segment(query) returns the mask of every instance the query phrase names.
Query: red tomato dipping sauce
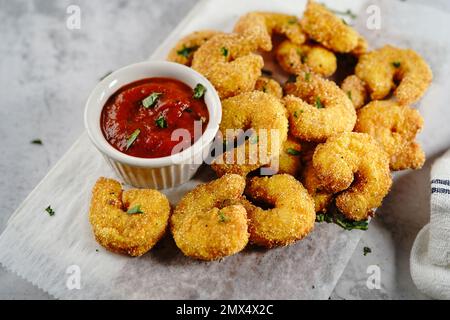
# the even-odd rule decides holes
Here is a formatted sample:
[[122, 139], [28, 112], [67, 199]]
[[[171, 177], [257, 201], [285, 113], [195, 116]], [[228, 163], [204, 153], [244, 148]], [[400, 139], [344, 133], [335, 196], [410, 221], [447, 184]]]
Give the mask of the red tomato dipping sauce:
[[186, 129], [190, 134], [190, 140], [187, 146], [192, 145], [202, 134], [194, 134], [195, 121], [201, 121], [201, 133], [203, 133], [209, 120], [209, 115], [204, 99], [205, 87], [199, 84], [193, 89], [178, 80], [167, 78], [148, 78], [126, 85], [120, 89], [109, 98], [102, 110], [100, 122], [103, 134], [107, 141], [116, 149], [128, 155], [143, 158], [157, 158], [171, 155], [175, 146], [180, 145], [181, 138], [172, 141], [172, 132], [177, 129]]

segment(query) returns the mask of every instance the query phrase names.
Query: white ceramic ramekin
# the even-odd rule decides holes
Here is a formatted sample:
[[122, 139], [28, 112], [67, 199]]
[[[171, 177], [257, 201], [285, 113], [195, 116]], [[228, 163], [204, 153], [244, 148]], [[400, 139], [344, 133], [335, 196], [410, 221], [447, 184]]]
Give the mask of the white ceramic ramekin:
[[[196, 71], [183, 65], [164, 61], [152, 61], [133, 64], [120, 69], [109, 75], [96, 86], [90, 95], [85, 106], [84, 121], [89, 136], [96, 147], [104, 156], [107, 161], [125, 183], [138, 187], [162, 189], [173, 187], [188, 181], [195, 173], [202, 163], [204, 155], [209, 152], [213, 140], [218, 130], [222, 114], [220, 99], [214, 88], [208, 80]], [[122, 87], [135, 81], [151, 77], [164, 77], [176, 79], [193, 88], [199, 83], [206, 87], [206, 92], [204, 97], [209, 113], [209, 121], [203, 135], [189, 148], [181, 152], [163, 158], [138, 158], [123, 153], [117, 150], [107, 142], [101, 130], [100, 123], [101, 111], [110, 96]]]

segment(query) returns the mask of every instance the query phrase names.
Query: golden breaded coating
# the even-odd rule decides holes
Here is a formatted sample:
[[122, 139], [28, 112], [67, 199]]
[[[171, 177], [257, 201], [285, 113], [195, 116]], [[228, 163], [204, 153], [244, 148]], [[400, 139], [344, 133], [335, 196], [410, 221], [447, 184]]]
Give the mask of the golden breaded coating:
[[302, 166], [301, 159], [302, 146], [299, 141], [295, 138], [288, 135], [287, 140], [283, 143], [280, 154], [279, 159], [279, 168], [278, 173], [283, 174], [281, 173], [289, 174], [295, 177], [299, 174]]
[[261, 76], [261, 69], [264, 64], [262, 57], [252, 53], [258, 47], [242, 36], [235, 34], [220, 34], [214, 36], [205, 43], [195, 52], [192, 63], [192, 68], [204, 75], [213, 85], [217, 91], [221, 99], [231, 97], [246, 92], [252, 91], [258, 78]]
[[167, 57], [167, 60], [188, 66], [190, 66], [192, 62], [193, 56], [200, 46], [201, 46], [213, 36], [219, 34], [224, 34], [218, 31], [212, 30], [202, 30], [200, 31], [196, 31], [191, 33], [179, 40], [177, 44], [172, 48]]
[[262, 76], [260, 77], [259, 77], [255, 85], [255, 90], [261, 91], [266, 93], [271, 94], [280, 99], [281, 99], [283, 95], [283, 91], [281, 85], [275, 80], [271, 78], [263, 76]]
[[110, 251], [127, 254], [133, 256], [141, 256], [151, 249], [160, 239], [164, 235], [168, 222], [171, 210], [168, 199], [163, 194], [156, 190], [148, 189], [138, 189], [123, 191], [120, 183], [116, 180], [104, 178], [99, 178], [94, 187], [92, 193], [92, 197], [89, 215], [89, 219], [97, 242]]
[[302, 140], [308, 141], [323, 142], [328, 138], [341, 132], [352, 131], [356, 121], [356, 113], [351, 101], [345, 93], [333, 82], [312, 73], [301, 71], [298, 75], [295, 83], [287, 83], [285, 87], [285, 92], [288, 96], [284, 98], [285, 105], [288, 112], [290, 129], [291, 134]]
[[275, 51], [275, 57], [282, 69], [291, 74], [296, 74], [301, 70], [309, 71], [309, 70], [327, 77], [332, 75], [336, 71], [337, 65], [337, 60], [335, 54], [322, 46], [315, 44], [305, 44], [299, 45], [287, 40], [285, 40], [278, 45]]
[[308, 161], [302, 173], [302, 177], [301, 181], [308, 192], [313, 198], [315, 203], [315, 212], [327, 212], [333, 198], [333, 193], [326, 190], [321, 180], [318, 178], [313, 166], [312, 161]]
[[[423, 58], [414, 51], [410, 49], [402, 49], [387, 45], [379, 49], [367, 53], [361, 56], [355, 69], [356, 75], [361, 79], [366, 82], [370, 91], [371, 98], [375, 100], [379, 100], [388, 96], [395, 87], [395, 89], [393, 93], [399, 103], [406, 105], [413, 103], [419, 100], [423, 95], [432, 81], [432, 71]], [[399, 83], [397, 87], [395, 83]]]
[[264, 209], [248, 201], [243, 202], [248, 214], [249, 222], [250, 241], [255, 244], [269, 248], [288, 245], [307, 236], [313, 229], [315, 221], [314, 201], [300, 182], [290, 175], [284, 174], [279, 174], [269, 177], [255, 177], [250, 180], [245, 191], [246, 197], [256, 203], [264, 203], [274, 207], [271, 209]]
[[175, 209], [170, 221], [171, 230], [176, 244], [186, 256], [204, 260], [216, 260], [236, 253], [244, 249], [248, 242], [249, 237], [246, 211], [240, 203], [245, 187], [245, 179], [238, 175], [231, 174], [199, 186], [185, 194]]
[[301, 44], [305, 41], [305, 36], [301, 29], [299, 21], [296, 16], [278, 13], [268, 12], [250, 12], [240, 18], [234, 28], [234, 32], [242, 35], [249, 39], [260, 47], [264, 51], [272, 51], [272, 40], [271, 38], [273, 33], [284, 35], [294, 43]]
[[[245, 176], [250, 172], [270, 163], [273, 158], [279, 156], [282, 144], [287, 139], [288, 123], [286, 115], [286, 111], [281, 101], [272, 95], [258, 91], [245, 93], [222, 101], [222, 120], [219, 128], [224, 137], [227, 142], [232, 142], [242, 136], [244, 130], [248, 130], [249, 135], [247, 140], [218, 158], [214, 160], [211, 166], [219, 177], [227, 173], [233, 173]], [[231, 131], [231, 135], [228, 134], [227, 130]], [[240, 128], [241, 132], [237, 132]]]
[[341, 84], [341, 88], [348, 96], [354, 105], [355, 109], [358, 109], [365, 105], [368, 98], [368, 95], [365, 82], [363, 81], [355, 75], [347, 76]]
[[359, 53], [365, 48], [363, 39], [355, 30], [343, 22], [343, 21], [324, 6], [311, 0], [308, 1], [301, 23], [304, 32], [312, 39], [333, 51], [343, 53], [349, 53], [356, 49], [355, 53]]
[[413, 169], [417, 169], [421, 168], [425, 160], [425, 156], [423, 151], [420, 146], [414, 141], [417, 134], [423, 127], [423, 119], [418, 111], [407, 106], [399, 105], [393, 101], [373, 101], [358, 111], [358, 119], [355, 127], [355, 131], [367, 133], [376, 139], [382, 146], [390, 158], [390, 166], [392, 170], [401, 170], [409, 168]]
[[389, 168], [389, 160], [386, 153], [373, 137], [364, 133], [346, 132], [330, 138], [324, 143], [317, 146], [313, 156], [313, 166], [318, 177], [329, 192], [335, 193], [340, 192], [336, 197], [336, 206], [348, 219], [359, 221], [367, 219], [373, 209], [379, 206], [391, 187], [392, 181]]

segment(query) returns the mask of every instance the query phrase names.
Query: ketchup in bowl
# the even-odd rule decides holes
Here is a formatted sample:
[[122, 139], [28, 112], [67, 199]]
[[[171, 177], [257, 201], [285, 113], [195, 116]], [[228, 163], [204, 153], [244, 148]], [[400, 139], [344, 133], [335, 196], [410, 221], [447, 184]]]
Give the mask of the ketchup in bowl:
[[186, 129], [190, 134], [189, 146], [193, 144], [201, 135], [194, 133], [195, 122], [200, 125], [203, 134], [209, 119], [209, 115], [204, 99], [205, 88], [200, 83], [193, 89], [182, 82], [169, 78], [147, 78], [129, 84], [121, 88], [109, 98], [102, 110], [100, 122], [102, 132], [107, 141], [116, 149], [128, 155], [143, 158], [157, 158], [171, 155], [174, 147], [180, 144], [180, 139], [172, 139], [172, 132], [177, 129]]

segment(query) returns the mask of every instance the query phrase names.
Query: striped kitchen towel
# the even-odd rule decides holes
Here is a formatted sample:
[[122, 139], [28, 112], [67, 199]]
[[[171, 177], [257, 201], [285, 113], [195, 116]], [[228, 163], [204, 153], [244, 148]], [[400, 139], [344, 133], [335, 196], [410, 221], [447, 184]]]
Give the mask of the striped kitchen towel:
[[412, 279], [419, 290], [431, 297], [439, 299], [450, 299], [450, 149], [442, 157], [435, 161], [431, 170], [431, 186], [430, 223], [419, 232], [415, 241], [411, 252], [410, 265]]

